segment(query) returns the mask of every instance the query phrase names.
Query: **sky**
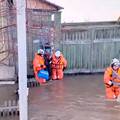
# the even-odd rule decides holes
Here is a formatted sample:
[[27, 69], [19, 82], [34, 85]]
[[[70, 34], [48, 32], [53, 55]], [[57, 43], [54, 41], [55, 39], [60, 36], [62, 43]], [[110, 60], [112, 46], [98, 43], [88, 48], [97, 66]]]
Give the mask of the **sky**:
[[58, 5], [64, 8], [62, 11], [62, 22], [86, 22], [91, 21], [89, 22], [96, 21], [112, 21], [117, 20], [120, 15], [120, 0], [49, 0], [49, 1]]

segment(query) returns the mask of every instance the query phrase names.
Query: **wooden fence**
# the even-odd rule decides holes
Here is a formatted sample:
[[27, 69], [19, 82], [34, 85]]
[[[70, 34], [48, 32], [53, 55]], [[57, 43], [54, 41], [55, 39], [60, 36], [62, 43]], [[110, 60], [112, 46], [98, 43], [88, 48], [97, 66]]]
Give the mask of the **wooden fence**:
[[63, 30], [62, 33], [62, 40], [60, 46], [61, 51], [62, 51], [66, 58], [68, 62], [68, 67], [66, 71], [66, 73], [81, 73], [79, 72], [88, 73], [99, 72], [103, 72], [106, 67], [110, 65], [111, 59], [115, 57], [119, 59], [120, 57], [120, 26], [118, 25], [110, 27], [98, 27], [88, 28], [81, 30], [82, 29]]

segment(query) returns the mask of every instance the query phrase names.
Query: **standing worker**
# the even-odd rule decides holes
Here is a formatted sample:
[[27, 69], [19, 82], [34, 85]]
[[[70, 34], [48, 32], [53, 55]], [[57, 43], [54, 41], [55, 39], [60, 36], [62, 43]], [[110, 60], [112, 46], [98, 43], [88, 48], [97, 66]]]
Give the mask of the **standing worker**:
[[63, 79], [63, 72], [64, 70], [67, 66], [67, 62], [63, 55], [62, 54], [58, 49], [54, 54], [53, 52], [51, 63], [51, 67], [52, 71], [51, 69], [52, 73], [52, 80], [58, 80], [56, 79], [61, 80]]
[[51, 48], [49, 48], [51, 47], [47, 48], [46, 47], [44, 56], [45, 62], [45, 66], [46, 66], [45, 70], [48, 71], [49, 75], [49, 81], [51, 78]]
[[35, 78], [40, 84], [47, 82], [46, 81], [44, 78], [39, 78], [38, 76], [38, 72], [45, 69], [46, 68], [44, 58], [44, 50], [40, 49], [36, 52], [38, 53], [35, 53], [35, 56], [33, 62], [33, 67]]
[[118, 59], [114, 58], [112, 61], [110, 66], [105, 70], [104, 77], [104, 82], [106, 91], [106, 95], [107, 99], [117, 99], [120, 94], [120, 63]]

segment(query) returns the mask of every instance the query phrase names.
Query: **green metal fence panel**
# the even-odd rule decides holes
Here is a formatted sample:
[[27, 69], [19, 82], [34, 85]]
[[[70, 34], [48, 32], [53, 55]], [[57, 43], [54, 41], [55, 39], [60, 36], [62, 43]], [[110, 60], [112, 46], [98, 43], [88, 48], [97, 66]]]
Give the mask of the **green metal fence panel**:
[[68, 62], [68, 67], [66, 71], [68, 73], [72, 73], [89, 72], [93, 73], [94, 72], [103, 72], [106, 67], [110, 65], [111, 60], [115, 57], [119, 59], [120, 59], [120, 34], [119, 30], [120, 31], [119, 27], [114, 27], [115, 26], [111, 27], [105, 28], [100, 27], [83, 31], [81, 31], [77, 32], [72, 29], [72, 31], [63, 32], [64, 36], [64, 39], [61, 41], [60, 48], [66, 58]]
[[109, 43], [101, 42], [99, 43], [93, 43], [93, 48], [92, 52], [93, 50], [92, 61], [92, 70], [96, 72], [99, 71], [103, 70], [106, 66], [109, 66], [110, 62], [113, 57], [113, 51], [114, 45], [113, 47], [113, 42], [107, 42]]
[[91, 48], [91, 44], [89, 43], [61, 43], [60, 46], [60, 48], [68, 62], [67, 72], [71, 72], [69, 73], [73, 72], [73, 73], [77, 72], [81, 72], [90, 71], [91, 64], [90, 64]]

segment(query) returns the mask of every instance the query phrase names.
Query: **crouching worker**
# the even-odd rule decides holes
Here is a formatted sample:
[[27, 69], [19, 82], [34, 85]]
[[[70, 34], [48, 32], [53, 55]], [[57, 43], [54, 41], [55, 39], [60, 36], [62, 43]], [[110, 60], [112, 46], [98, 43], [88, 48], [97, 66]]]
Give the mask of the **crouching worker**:
[[104, 82], [106, 91], [106, 95], [107, 99], [117, 99], [120, 94], [120, 63], [118, 59], [114, 58], [112, 61], [110, 66], [105, 70], [104, 77]]
[[67, 61], [66, 60], [60, 51], [55, 51], [57, 52], [53, 53], [51, 62], [52, 76], [52, 80], [62, 80], [63, 78], [63, 72], [64, 70], [67, 66]]
[[44, 51], [41, 49], [40, 48], [37, 52], [36, 54], [35, 52], [35, 56], [33, 62], [33, 67], [35, 78], [40, 84], [45, 83], [49, 77], [49, 76], [48, 72], [44, 70], [46, 68], [44, 58]]

